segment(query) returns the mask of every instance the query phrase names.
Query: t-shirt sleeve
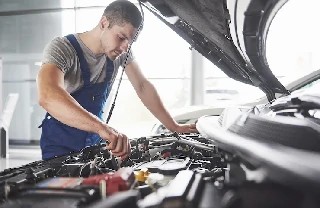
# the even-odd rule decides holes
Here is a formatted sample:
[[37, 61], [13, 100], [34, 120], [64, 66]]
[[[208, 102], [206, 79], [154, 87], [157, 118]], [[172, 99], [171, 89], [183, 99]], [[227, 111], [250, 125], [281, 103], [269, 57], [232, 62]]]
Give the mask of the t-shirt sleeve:
[[47, 44], [44, 50], [42, 64], [44, 64], [49, 63], [54, 64], [64, 73], [66, 73], [71, 67], [74, 61], [75, 54], [70, 46], [70, 45], [65, 39], [61, 37], [57, 37]]

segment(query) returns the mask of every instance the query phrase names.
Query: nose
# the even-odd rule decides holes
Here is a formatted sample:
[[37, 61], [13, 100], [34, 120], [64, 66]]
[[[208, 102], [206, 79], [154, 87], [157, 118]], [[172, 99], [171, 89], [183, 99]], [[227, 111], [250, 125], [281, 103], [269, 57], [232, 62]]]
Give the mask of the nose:
[[123, 52], [127, 52], [129, 45], [129, 41], [128, 40], [124, 40], [124, 42], [123, 40], [120, 46], [121, 51]]

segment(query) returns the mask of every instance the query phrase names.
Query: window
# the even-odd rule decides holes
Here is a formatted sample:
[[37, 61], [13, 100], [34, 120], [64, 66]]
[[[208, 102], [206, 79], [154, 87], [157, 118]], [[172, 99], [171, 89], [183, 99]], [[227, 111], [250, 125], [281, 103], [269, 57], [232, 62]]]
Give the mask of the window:
[[[39, 142], [41, 129], [36, 128], [41, 124], [45, 111], [38, 105], [35, 79], [37, 74], [45, 45], [56, 36], [61, 36], [76, 32], [83, 32], [95, 27], [101, 17], [106, 5], [106, 1], [90, 0], [59, 1], [39, 0], [30, 0], [27, 5], [21, 0], [1, 0], [0, 37], [0, 54], [3, 64], [3, 97], [15, 92], [20, 95], [9, 131], [10, 142], [30, 144]], [[167, 108], [171, 109], [180, 107], [189, 103], [190, 67], [190, 51], [187, 44], [178, 36], [154, 16], [145, 11], [145, 26], [138, 40], [133, 47], [134, 53], [144, 73], [157, 88]], [[138, 122], [154, 121], [154, 117], [149, 113], [137, 97], [128, 80], [125, 76], [120, 91], [115, 110], [111, 120], [112, 125], [130, 136], [136, 136], [138, 129]], [[114, 88], [118, 87], [115, 82]], [[175, 49], [171, 49], [173, 44]]]

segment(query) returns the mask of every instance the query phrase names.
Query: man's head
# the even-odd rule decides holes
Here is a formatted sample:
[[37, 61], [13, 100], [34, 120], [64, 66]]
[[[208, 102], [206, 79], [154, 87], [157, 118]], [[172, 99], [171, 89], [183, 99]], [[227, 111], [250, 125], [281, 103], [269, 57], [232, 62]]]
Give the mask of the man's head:
[[114, 25], [121, 25], [125, 23], [130, 23], [133, 27], [137, 29], [141, 23], [142, 19], [140, 12], [134, 4], [126, 0], [117, 0], [108, 5], [104, 11], [103, 16], [105, 16], [110, 23], [110, 28]]
[[99, 23], [99, 27], [101, 31], [100, 39], [103, 50], [106, 55], [113, 60], [122, 53], [127, 51], [128, 47], [133, 41], [135, 35], [141, 23], [142, 19], [140, 12], [136, 6], [132, 3], [126, 0], [118, 0], [113, 2], [107, 6]]

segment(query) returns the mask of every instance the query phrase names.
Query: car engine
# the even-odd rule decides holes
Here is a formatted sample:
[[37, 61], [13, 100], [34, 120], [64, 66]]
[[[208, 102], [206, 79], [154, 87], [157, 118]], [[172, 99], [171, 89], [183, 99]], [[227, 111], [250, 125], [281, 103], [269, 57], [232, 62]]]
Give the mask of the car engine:
[[197, 127], [200, 133], [188, 134], [171, 133], [131, 139], [131, 153], [128, 158], [122, 161], [111, 154], [107, 149], [105, 144], [87, 147], [80, 151], [46, 160], [36, 161], [20, 167], [7, 169], [0, 173], [0, 207], [8, 208], [19, 207], [89, 207], [118, 208], [131, 207], [146, 208], [157, 207], [161, 208], [172, 207], [210, 207], [225, 208], [244, 207], [248, 208], [259, 207], [319, 207], [320, 182], [319, 151], [319, 119], [313, 114], [307, 114], [310, 110], [318, 112], [319, 106], [315, 100], [291, 98], [287, 101], [253, 108], [228, 108], [219, 117], [215, 116], [203, 117], [198, 120]]
[[178, 202], [182, 207], [187, 206], [195, 207], [201, 198], [206, 201], [210, 199], [210, 195], [203, 198], [201, 194], [206, 180], [212, 187], [215, 181], [221, 181], [225, 172], [226, 165], [222, 156], [222, 152], [199, 134], [180, 134], [175, 133], [148, 137], [143, 137], [131, 140], [132, 151], [130, 157], [122, 162], [110, 154], [105, 144], [85, 148], [79, 152], [46, 160], [37, 161], [21, 167], [7, 169], [0, 173], [0, 197], [1, 207], [100, 207], [148, 207], [173, 206]]

